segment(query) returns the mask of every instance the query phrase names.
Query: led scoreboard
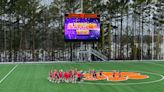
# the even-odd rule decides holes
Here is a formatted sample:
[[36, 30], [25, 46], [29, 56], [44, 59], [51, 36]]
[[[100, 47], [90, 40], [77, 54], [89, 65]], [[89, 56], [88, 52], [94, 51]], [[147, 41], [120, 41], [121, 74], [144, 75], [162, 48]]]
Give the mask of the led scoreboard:
[[64, 32], [64, 37], [65, 41], [98, 41], [100, 38], [100, 16], [96, 14], [65, 14]]

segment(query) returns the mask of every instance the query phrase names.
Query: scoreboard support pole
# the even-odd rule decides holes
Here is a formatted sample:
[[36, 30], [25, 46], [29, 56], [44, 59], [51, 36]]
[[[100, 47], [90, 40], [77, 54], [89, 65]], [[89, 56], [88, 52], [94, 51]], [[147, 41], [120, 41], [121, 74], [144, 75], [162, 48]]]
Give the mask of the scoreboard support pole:
[[72, 58], [73, 54], [72, 56], [73, 52], [72, 50], [73, 48], [73, 43], [71, 41], [70, 46], [71, 52], [70, 57], [70, 61], [71, 61], [74, 59]]
[[80, 58], [79, 56], [81, 62], [82, 60], [83, 62], [83, 42], [80, 42], [80, 54], [79, 52], [80, 56], [79, 54]]

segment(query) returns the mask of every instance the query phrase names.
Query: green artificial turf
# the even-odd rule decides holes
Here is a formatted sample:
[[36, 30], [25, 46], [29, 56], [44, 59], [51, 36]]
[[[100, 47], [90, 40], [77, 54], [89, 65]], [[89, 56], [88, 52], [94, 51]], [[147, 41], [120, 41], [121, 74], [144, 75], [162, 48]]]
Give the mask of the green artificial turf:
[[[82, 70], [86, 71], [90, 69], [102, 70], [107, 71], [107, 70], [112, 71], [110, 70], [130, 71], [138, 71], [155, 73], [164, 75], [164, 62], [93, 62], [89, 63], [64, 63], [44, 64], [19, 64], [17, 68], [1, 83], [0, 84], [0, 92], [163, 92], [164, 90], [164, 80], [157, 82], [153, 83], [141, 84], [126, 85], [126, 83], [139, 83], [153, 81], [158, 80], [161, 78], [160, 76], [151, 74], [143, 73], [149, 75], [150, 77], [149, 79], [139, 80], [130, 80], [123, 82], [113, 82], [101, 81], [93, 82], [85, 81], [81, 83], [76, 84], [66, 83], [62, 83], [58, 84], [52, 83], [47, 80], [48, 73], [50, 69], [61, 69], [66, 70], [74, 68], [78, 68], [78, 70]], [[9, 65], [5, 64], [7, 65], [0, 65], [0, 80], [17, 64]], [[122, 85], [115, 85], [120, 83], [124, 84]], [[114, 85], [110, 85], [113, 84], [115, 84]]]
[[16, 65], [2, 65], [4, 64], [0, 65], [0, 81], [12, 68]]

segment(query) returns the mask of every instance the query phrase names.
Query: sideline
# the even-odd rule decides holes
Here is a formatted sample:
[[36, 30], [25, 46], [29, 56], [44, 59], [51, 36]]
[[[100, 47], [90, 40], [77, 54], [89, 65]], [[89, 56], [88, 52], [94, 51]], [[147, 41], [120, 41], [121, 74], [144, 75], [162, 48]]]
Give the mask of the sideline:
[[0, 62], [0, 64], [44, 64], [59, 63], [68, 63], [72, 64], [77, 63], [86, 63], [91, 64], [96, 62], [97, 63], [116, 63], [114, 62], [122, 63], [129, 62], [133, 62], [137, 63], [135, 62], [139, 63], [152, 62], [156, 62], [161, 61], [159, 62], [164, 62], [164, 60], [110, 60], [108, 61], [90, 61], [92, 62], [86, 61], [39, 61], [35, 62], [37, 61], [24, 62], [20, 61], [21, 62]]
[[0, 84], [13, 72], [16, 68], [18, 65], [15, 65], [4, 77], [0, 80]]

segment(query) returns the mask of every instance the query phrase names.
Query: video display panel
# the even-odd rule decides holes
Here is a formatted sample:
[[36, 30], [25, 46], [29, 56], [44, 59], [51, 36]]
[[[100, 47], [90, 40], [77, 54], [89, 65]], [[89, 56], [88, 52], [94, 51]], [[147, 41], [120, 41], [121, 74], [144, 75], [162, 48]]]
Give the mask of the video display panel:
[[65, 41], [98, 41], [100, 38], [100, 16], [96, 14], [65, 14], [64, 30], [64, 37]]

